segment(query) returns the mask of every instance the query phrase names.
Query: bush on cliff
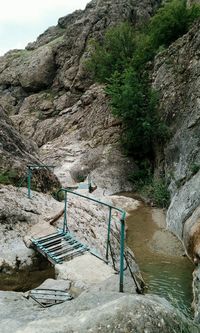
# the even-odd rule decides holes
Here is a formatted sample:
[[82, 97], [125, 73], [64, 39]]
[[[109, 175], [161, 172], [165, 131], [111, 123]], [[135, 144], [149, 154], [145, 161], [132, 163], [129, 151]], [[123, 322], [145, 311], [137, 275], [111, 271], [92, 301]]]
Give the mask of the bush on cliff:
[[104, 39], [103, 46], [95, 41], [91, 41], [91, 46], [93, 50], [90, 61], [88, 61], [87, 66], [89, 70], [93, 73], [96, 81], [106, 83], [115, 71], [123, 72], [130, 63], [135, 49], [135, 33], [131, 25], [127, 23], [122, 23], [120, 25], [110, 29], [106, 32]]
[[157, 12], [147, 25], [138, 29], [134, 28], [128, 23], [123, 23], [108, 30], [102, 43], [94, 42], [91, 57], [87, 64], [88, 69], [92, 72], [94, 79], [98, 82], [106, 84], [106, 91], [110, 98], [110, 102], [114, 116], [121, 118], [124, 128], [122, 136], [122, 143], [126, 152], [134, 157], [140, 169], [143, 160], [154, 161], [154, 143], [160, 144], [164, 142], [168, 136], [167, 126], [162, 122], [156, 110], [158, 95], [152, 90], [149, 77], [149, 69], [154, 56], [163, 48], [167, 47], [178, 38], [187, 32], [192, 23], [200, 16], [200, 6], [196, 5], [188, 8], [186, 4], [186, 0], [172, 0], [166, 2]]

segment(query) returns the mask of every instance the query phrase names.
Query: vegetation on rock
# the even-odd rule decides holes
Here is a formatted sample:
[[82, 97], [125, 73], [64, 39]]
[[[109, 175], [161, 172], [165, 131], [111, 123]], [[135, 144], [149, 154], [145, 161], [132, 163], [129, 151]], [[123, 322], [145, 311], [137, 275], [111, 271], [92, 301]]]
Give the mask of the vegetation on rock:
[[156, 109], [159, 96], [151, 87], [149, 75], [151, 63], [154, 57], [159, 51], [168, 46], [178, 38], [187, 32], [192, 23], [200, 16], [200, 6], [196, 5], [188, 8], [185, 0], [172, 0], [166, 2], [157, 12], [147, 25], [138, 29], [134, 28], [127, 22], [121, 24], [108, 30], [102, 43], [92, 42], [93, 51], [90, 59], [87, 63], [87, 67], [93, 74], [95, 80], [106, 84], [106, 92], [110, 98], [110, 103], [112, 108], [113, 114], [121, 119], [124, 127], [122, 135], [122, 143], [126, 153], [134, 157], [140, 170], [148, 164], [151, 172], [152, 172], [154, 157], [154, 145], [164, 143], [169, 135], [167, 127], [162, 121], [159, 116]]
[[8, 185], [12, 184], [11, 185], [17, 186], [16, 185], [19, 179], [18, 178], [17, 172], [13, 170], [5, 170], [7, 171], [0, 172], [0, 184]]

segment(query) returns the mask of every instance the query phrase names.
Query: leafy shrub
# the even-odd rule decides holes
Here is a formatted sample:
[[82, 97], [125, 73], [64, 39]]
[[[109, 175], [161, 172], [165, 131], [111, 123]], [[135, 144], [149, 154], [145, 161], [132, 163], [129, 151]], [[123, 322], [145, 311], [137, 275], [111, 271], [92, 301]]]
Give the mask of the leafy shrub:
[[167, 184], [166, 184], [165, 180], [161, 179], [157, 180], [156, 179], [153, 183], [153, 199], [156, 205], [163, 208], [167, 208], [169, 206], [170, 200], [170, 196]]
[[166, 208], [169, 206], [170, 202], [170, 195], [166, 181], [164, 178], [154, 178], [153, 175], [152, 169], [147, 159], [145, 162], [140, 164], [140, 168], [136, 171], [130, 175], [129, 180], [133, 181], [135, 190], [136, 191], [142, 196], [146, 198], [148, 198], [157, 206], [162, 208]]
[[16, 185], [18, 181], [18, 176], [16, 171], [12, 170], [7, 170], [0, 173], [0, 184], [9, 185], [9, 184]]
[[171, 0], [173, 1], [168, 1], [165, 5], [160, 8], [156, 14], [150, 21], [149, 28], [148, 26], [150, 39], [154, 49], [158, 49], [161, 45], [165, 46], [169, 46], [173, 42], [187, 32], [189, 28], [196, 18], [197, 19], [200, 15], [200, 7], [196, 5], [191, 7], [192, 8], [187, 8], [187, 0]]
[[112, 76], [107, 86], [106, 91], [111, 98], [111, 103], [113, 114], [122, 119], [125, 128], [124, 129], [122, 137], [122, 142], [127, 153], [140, 160], [145, 157], [152, 155], [152, 144], [158, 132], [159, 125], [159, 121], [155, 110], [155, 106], [157, 102], [156, 94], [152, 92], [147, 83], [139, 77], [137, 72], [131, 67], [128, 67], [121, 75], [119, 72], [115, 72]]
[[100, 44], [94, 41], [90, 42], [93, 50], [90, 60], [87, 62], [86, 66], [88, 70], [92, 72], [94, 77], [97, 82], [107, 82], [107, 81], [115, 71], [121, 72], [129, 65], [132, 60], [133, 55], [135, 46], [135, 33], [131, 25], [127, 23], [123, 23], [115, 27], [109, 29], [106, 33], [104, 39], [103, 44]]
[[199, 164], [193, 163], [190, 167], [190, 168], [192, 175], [195, 175], [200, 169], [200, 165]]
[[[147, 159], [150, 161], [154, 161], [154, 144], [162, 144], [168, 137], [168, 131], [167, 127], [159, 118], [156, 109], [158, 97], [155, 91], [152, 90], [149, 83], [148, 64], [160, 50], [168, 46], [174, 41], [188, 31], [189, 27], [200, 15], [200, 6], [195, 5], [187, 9], [186, 0], [170, 0], [165, 3], [150, 20], [148, 24], [140, 29], [135, 29], [128, 23], [123, 23], [116, 27], [110, 29], [106, 32], [104, 40], [101, 44], [97, 42], [93, 43], [93, 51], [91, 55], [91, 59], [87, 62], [87, 67], [92, 73], [97, 82], [106, 83], [106, 92], [109, 96], [113, 114], [117, 117], [121, 118], [124, 128], [122, 136], [122, 143], [127, 154], [131, 154], [138, 162], [139, 167], [142, 161]], [[155, 200], [161, 205], [167, 205], [168, 195], [164, 185], [159, 184], [153, 184], [153, 189]]]
[[65, 193], [63, 191], [59, 191], [61, 190], [57, 188], [57, 189], [54, 190], [51, 194], [54, 199], [60, 202], [64, 200], [65, 198]]
[[160, 7], [155, 15], [150, 19], [149, 23], [145, 26], [138, 32], [136, 32], [136, 42], [135, 51], [133, 55], [133, 62], [135, 66], [139, 69], [143, 69], [144, 64], [153, 59], [156, 54], [167, 47], [173, 42], [187, 32], [195, 20], [200, 17], [200, 6], [196, 4], [188, 8], [186, 0], [168, 0]]
[[159, 179], [153, 179], [153, 176], [152, 178], [148, 178], [142, 185], [139, 189], [139, 193], [146, 197], [147, 197], [152, 200], [153, 203], [157, 206], [162, 208], [166, 208], [169, 206], [170, 200], [170, 194], [165, 180], [161, 178]]

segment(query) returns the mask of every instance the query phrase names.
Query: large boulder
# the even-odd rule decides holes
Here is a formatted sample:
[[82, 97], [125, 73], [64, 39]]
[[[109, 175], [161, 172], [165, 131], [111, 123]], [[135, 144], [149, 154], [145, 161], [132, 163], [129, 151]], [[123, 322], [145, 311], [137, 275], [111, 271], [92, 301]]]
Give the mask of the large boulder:
[[1, 292], [0, 295], [0, 301], [2, 305], [0, 324], [0, 332], [5, 333], [15, 332], [18, 333], [53, 333], [57, 332], [62, 333], [66, 332], [77, 333], [99, 332], [103, 333], [110, 332], [116, 333], [120, 332], [155, 333], [167, 333], [178, 332], [199, 333], [199, 327], [195, 328], [193, 324], [165, 300], [157, 296], [149, 295], [143, 296], [129, 295], [121, 293], [103, 292], [86, 292], [74, 300], [67, 302], [45, 309], [40, 308], [35, 302], [24, 298], [22, 294]]
[[21, 86], [25, 91], [29, 91], [34, 92], [45, 88], [51, 85], [55, 72], [54, 57], [53, 52], [51, 47], [45, 46], [33, 51], [17, 50], [10, 52], [6, 55], [0, 58], [1, 69], [0, 76], [0, 85], [5, 91], [9, 96], [7, 89], [11, 87], [12, 85], [17, 86]]
[[41, 90], [50, 86], [54, 77], [55, 73], [54, 56], [52, 49], [47, 46], [43, 46], [45, 47], [40, 48], [29, 54], [25, 57], [23, 62], [20, 66], [18, 70], [18, 79], [20, 84], [25, 91], [37, 91]]

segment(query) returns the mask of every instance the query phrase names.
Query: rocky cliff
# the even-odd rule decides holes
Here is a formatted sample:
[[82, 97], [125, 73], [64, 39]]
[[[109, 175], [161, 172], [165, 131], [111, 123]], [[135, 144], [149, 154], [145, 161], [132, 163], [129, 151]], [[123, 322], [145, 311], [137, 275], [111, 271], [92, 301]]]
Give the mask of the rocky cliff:
[[189, 256], [197, 266], [194, 275], [193, 291], [195, 296], [193, 304], [195, 309], [195, 316], [199, 322], [199, 310], [200, 298], [199, 294], [200, 254], [200, 190], [200, 143], [199, 139], [200, 129], [200, 98], [199, 94], [200, 80], [200, 60], [199, 56], [200, 38], [200, 25], [198, 22], [187, 34], [171, 45], [167, 51], [159, 54], [155, 60], [153, 79], [153, 85], [159, 91], [160, 97], [160, 101], [159, 110], [163, 117], [170, 127], [171, 133], [171, 138], [164, 148], [164, 153], [161, 160], [158, 155], [158, 169], [165, 174], [168, 180], [171, 197], [171, 202], [167, 214], [167, 227], [182, 240]]
[[[158, 55], [155, 62], [153, 81], [153, 86], [159, 91], [160, 101], [159, 110], [164, 120], [170, 126], [171, 138], [164, 149], [164, 159], [159, 163], [163, 165], [165, 174], [168, 180], [171, 194], [171, 203], [167, 213], [167, 220], [168, 228], [174, 232], [180, 239], [184, 239], [186, 248], [193, 259], [195, 256], [194, 249], [191, 245], [191, 241], [190, 237], [193, 237], [194, 229], [194, 220], [189, 228], [190, 220], [188, 220], [200, 203], [200, 194], [199, 190], [200, 182], [200, 143], [199, 139], [200, 121], [199, 87], [200, 83], [199, 77], [200, 65], [199, 56], [200, 34], [200, 25], [198, 22], [187, 34], [170, 46], [168, 50]], [[195, 223], [199, 223], [197, 218]]]
[[110, 109], [102, 87], [94, 85], [85, 67], [85, 61], [88, 57], [90, 52], [90, 44], [92, 39], [101, 39], [106, 29], [124, 20], [129, 20], [135, 25], [140, 24], [151, 16], [161, 1], [116, 1], [94, 0], [87, 5], [84, 11], [77, 11], [58, 20], [58, 25], [47, 29], [34, 43], [28, 44], [26, 50], [16, 50], [8, 52], [5, 56], [0, 58], [0, 103], [11, 117], [18, 131], [25, 136], [34, 140], [40, 148], [40, 156], [45, 163], [54, 163], [57, 167], [55, 172], [64, 185], [71, 183], [73, 175], [83, 173], [85, 177], [90, 171], [99, 187], [106, 189], [108, 193], [131, 189], [132, 185], [128, 181], [126, 176], [134, 167], [134, 162], [122, 155], [119, 145], [119, 137], [122, 124], [111, 116]]
[[[14, 127], [13, 123], [6, 113], [4, 111], [2, 107], [0, 107], [0, 175], [1, 183], [6, 184], [13, 184], [17, 187], [26, 183], [27, 165], [30, 164], [41, 164], [41, 161], [39, 160], [38, 151], [37, 145], [31, 140], [27, 139], [21, 135], [19, 133]], [[60, 185], [58, 180], [52, 172], [51, 170], [47, 169], [41, 170], [35, 170], [32, 175], [32, 185], [36, 189], [44, 191], [44, 192], [56, 190]]]
[[[128, 20], [135, 25], [147, 20], [155, 11], [161, 1], [151, 0], [138, 1], [134, 0], [92, 0], [83, 11], [77, 11], [58, 20], [57, 26], [49, 28], [33, 43], [28, 44], [25, 50], [12, 50], [0, 59], [0, 136], [1, 141], [0, 150], [0, 170], [16, 170], [18, 177], [25, 173], [26, 163], [43, 163], [56, 165], [55, 172], [62, 184], [66, 186], [85, 178], [90, 173], [98, 188], [104, 189], [107, 194], [132, 189], [132, 185], [127, 176], [135, 167], [133, 159], [125, 157], [120, 147], [121, 122], [111, 115], [109, 104], [103, 87], [93, 82], [85, 66], [85, 60], [89, 57], [92, 39], [101, 40], [106, 29], [124, 20]], [[199, 231], [200, 227], [199, 210], [200, 200], [199, 187], [200, 183], [199, 122], [200, 117], [199, 74], [199, 61], [200, 27], [199, 22], [185, 35], [156, 57], [152, 77], [152, 85], [160, 94], [159, 111], [171, 131], [170, 139], [164, 148], [163, 154], [157, 153], [157, 170], [164, 173], [168, 181], [171, 195], [171, 202], [167, 215], [168, 228], [176, 234], [184, 243], [189, 254], [194, 261], [199, 262], [200, 254]], [[40, 212], [32, 210], [30, 219], [20, 205], [23, 213], [18, 212], [15, 227], [18, 232], [24, 235], [29, 227], [37, 221]], [[7, 214], [10, 225], [13, 217], [12, 212]], [[51, 202], [49, 198], [46, 210], [50, 209]], [[21, 217], [25, 224], [17, 224]], [[2, 234], [8, 233], [3, 225]], [[14, 267], [16, 258], [12, 258], [11, 262]], [[7, 190], [3, 188], [0, 193], [4, 194]], [[2, 213], [1, 221], [5, 221], [5, 217]], [[30, 211], [35, 208], [30, 204]], [[49, 183], [49, 178], [44, 183]], [[32, 255], [27, 252], [26, 256]], [[24, 249], [20, 240], [20, 245]]]
[[[38, 145], [40, 157], [43, 162], [57, 165], [55, 172], [65, 186], [86, 177], [90, 171], [95, 182], [109, 193], [132, 189], [132, 186], [127, 179], [127, 174], [135, 168], [133, 160], [124, 156], [120, 149], [119, 140], [122, 124], [111, 115], [108, 102], [102, 87], [93, 83], [85, 67], [85, 61], [90, 53], [90, 40], [95, 39], [101, 39], [106, 29], [124, 20], [130, 20], [135, 26], [149, 18], [154, 12], [161, 1], [90, 1], [84, 11], [77, 11], [58, 20], [58, 25], [47, 29], [34, 43], [28, 44], [26, 50], [13, 50], [0, 58], [0, 103], [11, 117], [16, 129], [27, 138], [31, 138]], [[199, 142], [199, 24], [195, 25], [190, 32], [171, 45], [168, 50], [161, 53], [156, 57], [152, 79], [153, 86], [160, 94], [159, 112], [170, 128], [171, 138], [164, 148], [164, 155], [157, 157], [158, 163], [157, 168], [167, 176], [171, 195], [171, 204], [167, 214], [168, 226], [179, 238], [183, 239], [183, 225], [198, 206], [200, 199], [198, 190], [199, 184], [199, 169], [200, 165]]]

